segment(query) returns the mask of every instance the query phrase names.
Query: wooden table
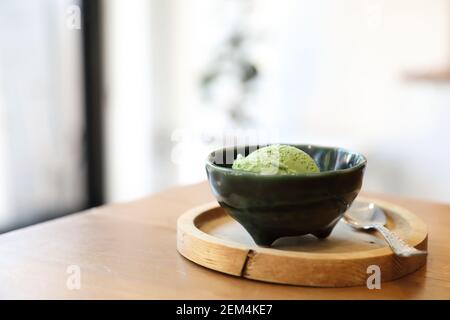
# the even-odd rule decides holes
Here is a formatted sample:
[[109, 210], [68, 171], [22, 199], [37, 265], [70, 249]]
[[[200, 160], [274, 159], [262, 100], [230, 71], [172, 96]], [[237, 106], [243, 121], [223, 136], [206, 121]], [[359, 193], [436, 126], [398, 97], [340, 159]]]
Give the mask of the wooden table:
[[[221, 274], [196, 265], [182, 257], [176, 250], [176, 221], [179, 215], [189, 208], [212, 200], [208, 185], [203, 183], [191, 186], [174, 188], [131, 203], [104, 206], [19, 230], [0, 235], [0, 298], [70, 298], [97, 299], [105, 298], [148, 299], [450, 299], [450, 205], [387, 196], [373, 195], [406, 207], [418, 215], [427, 223], [429, 230], [429, 256], [427, 266], [412, 274], [401, 279], [383, 284], [381, 290], [370, 290], [365, 287], [339, 288], [321, 288], [299, 287], [264, 283]], [[81, 289], [69, 290], [67, 286], [68, 277], [73, 276], [72, 264], [79, 267]]]

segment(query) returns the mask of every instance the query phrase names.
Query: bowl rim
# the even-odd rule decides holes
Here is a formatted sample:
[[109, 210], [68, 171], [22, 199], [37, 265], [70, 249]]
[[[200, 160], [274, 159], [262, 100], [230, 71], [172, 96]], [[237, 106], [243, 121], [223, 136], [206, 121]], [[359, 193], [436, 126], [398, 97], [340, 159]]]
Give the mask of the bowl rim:
[[[280, 178], [285, 179], [303, 177], [320, 177], [336, 175], [357, 171], [360, 169], [365, 167], [367, 163], [367, 158], [362, 154], [345, 148], [339, 147], [327, 146], [311, 144], [276, 143], [269, 143], [271, 144], [251, 145], [238, 145], [219, 148], [209, 153], [206, 159], [206, 166], [210, 166], [216, 170], [221, 171], [228, 174], [240, 176], [256, 176], [262, 178]], [[347, 153], [357, 155], [363, 160], [356, 165], [350, 168], [317, 172], [318, 173], [297, 173], [278, 175], [266, 174], [262, 174], [254, 172], [233, 169], [221, 166], [216, 164], [211, 161], [212, 155], [216, 152], [226, 149], [235, 148], [256, 147], [260, 148], [271, 145], [279, 145], [277, 144], [291, 146], [295, 147], [318, 148], [335, 150], [339, 150]]]

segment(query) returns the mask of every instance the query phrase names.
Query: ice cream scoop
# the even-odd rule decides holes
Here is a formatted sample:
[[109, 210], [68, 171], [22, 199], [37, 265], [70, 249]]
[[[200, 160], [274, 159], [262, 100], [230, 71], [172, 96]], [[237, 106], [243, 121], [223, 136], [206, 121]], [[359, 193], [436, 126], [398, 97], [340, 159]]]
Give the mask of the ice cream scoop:
[[245, 171], [269, 175], [280, 175], [304, 173], [317, 173], [321, 171], [313, 159], [305, 152], [295, 147], [287, 145], [281, 145], [277, 144], [268, 146], [255, 150], [246, 157], [239, 155], [233, 163], [232, 169]]

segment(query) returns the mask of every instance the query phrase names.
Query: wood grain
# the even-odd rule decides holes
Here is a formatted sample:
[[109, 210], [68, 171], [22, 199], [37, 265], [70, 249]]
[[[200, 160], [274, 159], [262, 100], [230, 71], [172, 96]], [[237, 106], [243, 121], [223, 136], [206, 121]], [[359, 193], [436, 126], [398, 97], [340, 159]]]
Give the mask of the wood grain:
[[[428, 242], [429, 255], [427, 265], [416, 272], [394, 281], [383, 283], [381, 290], [370, 290], [365, 287], [325, 288], [299, 287], [265, 283], [222, 274], [197, 265], [187, 260], [176, 251], [176, 221], [181, 214], [191, 208], [213, 200], [206, 182], [192, 186], [174, 188], [131, 203], [109, 205], [15, 231], [0, 235], [0, 298], [119, 299], [416, 299], [450, 299], [450, 205], [381, 195], [370, 195], [405, 207], [421, 218], [427, 224], [429, 237]], [[81, 269], [81, 290], [69, 290], [66, 286], [68, 265], [77, 264]]]

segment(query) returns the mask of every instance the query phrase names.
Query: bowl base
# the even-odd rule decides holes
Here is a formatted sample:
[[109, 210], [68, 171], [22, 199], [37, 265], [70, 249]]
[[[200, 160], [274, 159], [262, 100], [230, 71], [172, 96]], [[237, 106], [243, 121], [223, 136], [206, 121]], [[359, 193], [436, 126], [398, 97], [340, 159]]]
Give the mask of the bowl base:
[[[251, 236], [254, 241], [258, 246], [263, 247], [271, 247], [272, 244], [278, 239], [285, 237], [287, 236], [282, 235], [276, 235], [264, 233], [262, 234], [257, 234], [253, 231], [251, 234]], [[320, 239], [324, 239], [328, 237], [330, 235], [337, 223], [337, 222], [324, 229], [311, 233], [313, 235], [317, 238]], [[293, 236], [303, 236], [301, 235], [290, 235]]]

